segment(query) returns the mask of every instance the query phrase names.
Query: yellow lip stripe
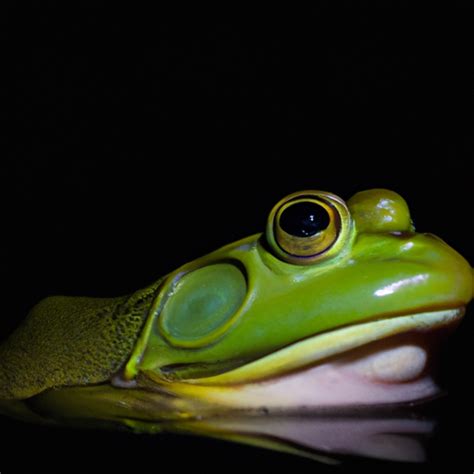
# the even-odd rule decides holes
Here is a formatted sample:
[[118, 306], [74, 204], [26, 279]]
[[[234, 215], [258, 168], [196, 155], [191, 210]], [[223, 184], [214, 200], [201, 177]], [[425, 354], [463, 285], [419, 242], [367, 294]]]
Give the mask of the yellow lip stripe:
[[382, 319], [341, 328], [336, 330], [311, 337], [286, 347], [274, 353], [259, 359], [233, 370], [216, 376], [188, 380], [185, 382], [200, 385], [227, 385], [247, 383], [282, 375], [287, 372], [303, 367], [374, 341], [408, 331], [425, 331], [447, 325], [462, 317], [464, 313], [464, 307], [454, 309], [420, 313]]

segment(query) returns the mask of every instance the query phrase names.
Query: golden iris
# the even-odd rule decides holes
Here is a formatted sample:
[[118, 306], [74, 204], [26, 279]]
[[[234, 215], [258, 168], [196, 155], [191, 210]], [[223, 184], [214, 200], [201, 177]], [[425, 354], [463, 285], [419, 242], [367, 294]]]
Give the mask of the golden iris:
[[274, 208], [270, 214], [267, 226], [267, 239], [279, 257], [290, 263], [309, 264], [326, 257], [329, 250], [333, 248], [337, 242], [344, 240], [348, 235], [350, 224], [350, 214], [343, 200], [334, 195], [320, 191], [307, 191], [293, 194], [279, 202]]

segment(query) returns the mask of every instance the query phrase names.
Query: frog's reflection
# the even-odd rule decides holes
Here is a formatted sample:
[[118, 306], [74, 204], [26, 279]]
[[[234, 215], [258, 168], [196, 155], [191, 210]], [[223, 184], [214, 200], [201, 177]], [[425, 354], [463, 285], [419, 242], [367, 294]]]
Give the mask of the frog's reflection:
[[236, 416], [177, 422], [166, 426], [165, 430], [184, 433], [204, 435], [300, 455], [329, 463], [337, 463], [346, 456], [358, 456], [384, 460], [410, 462], [426, 462], [427, 440], [434, 430], [436, 423], [434, 419], [409, 410], [392, 410], [380, 413], [359, 410], [335, 414], [327, 413], [284, 416]]

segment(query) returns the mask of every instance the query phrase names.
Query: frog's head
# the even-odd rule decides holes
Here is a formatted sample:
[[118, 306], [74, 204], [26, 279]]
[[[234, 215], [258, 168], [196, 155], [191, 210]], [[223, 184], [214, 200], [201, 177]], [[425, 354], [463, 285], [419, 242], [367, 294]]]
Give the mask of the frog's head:
[[433, 334], [457, 324], [473, 294], [473, 279], [470, 264], [442, 240], [430, 234], [416, 234], [405, 199], [390, 190], [376, 189], [358, 193], [347, 202], [330, 193], [310, 190], [293, 194], [280, 201], [269, 214], [266, 232], [236, 242], [181, 267], [152, 286], [129, 297], [110, 300], [75, 298], [50, 298], [39, 304], [24, 324], [0, 349], [0, 399], [27, 399], [28, 409], [52, 418], [64, 417], [118, 420], [134, 425], [172, 417], [201, 416], [234, 409], [294, 409], [349, 405], [366, 405], [407, 402], [433, 396], [437, 389], [429, 373]]

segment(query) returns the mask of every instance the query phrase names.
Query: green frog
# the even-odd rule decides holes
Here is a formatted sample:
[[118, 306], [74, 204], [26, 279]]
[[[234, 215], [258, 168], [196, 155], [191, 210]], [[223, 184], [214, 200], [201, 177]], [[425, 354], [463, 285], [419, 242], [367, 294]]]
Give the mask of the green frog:
[[128, 427], [135, 431], [156, 432], [163, 421], [201, 420], [233, 413], [254, 415], [291, 413], [343, 407], [399, 405], [432, 398], [440, 391], [430, 371], [433, 352], [432, 335], [457, 326], [473, 293], [473, 272], [467, 261], [436, 235], [415, 232], [406, 201], [394, 191], [375, 188], [357, 193], [346, 202], [332, 193], [310, 189], [292, 194], [277, 203], [268, 216], [265, 232], [245, 238], [188, 263], [134, 294], [113, 298], [99, 298], [51, 296], [38, 303], [14, 333], [0, 347], [0, 413], [40, 423]]

